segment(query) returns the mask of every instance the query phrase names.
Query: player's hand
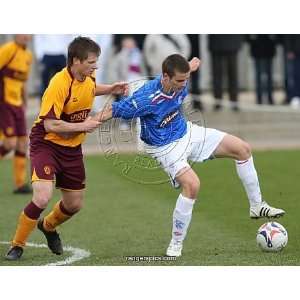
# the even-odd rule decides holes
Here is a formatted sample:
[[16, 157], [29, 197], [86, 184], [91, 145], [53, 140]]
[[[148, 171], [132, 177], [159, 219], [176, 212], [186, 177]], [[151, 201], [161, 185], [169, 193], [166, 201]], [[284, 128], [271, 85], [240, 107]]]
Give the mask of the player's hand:
[[201, 60], [199, 58], [195, 57], [194, 57], [189, 61], [191, 73], [192, 72], [196, 71], [200, 66], [201, 62]]
[[101, 122], [100, 122], [94, 118], [93, 117], [89, 117], [83, 122], [82, 123], [82, 131], [91, 133], [92, 132], [101, 125]]
[[116, 95], [122, 95], [127, 96], [128, 94], [128, 90], [129, 88], [128, 83], [124, 82], [117, 82], [113, 84], [112, 85], [111, 90], [111, 94]]
[[100, 122], [100, 125], [104, 123], [106, 121], [112, 118], [112, 105], [108, 105], [110, 106], [104, 107], [106, 108], [98, 112], [93, 116], [92, 117], [91, 116], [92, 120], [96, 120], [96, 121]]
[[102, 124], [104, 121], [105, 123], [105, 110], [103, 110], [99, 112], [91, 118], [95, 119], [93, 120], [96, 120]]

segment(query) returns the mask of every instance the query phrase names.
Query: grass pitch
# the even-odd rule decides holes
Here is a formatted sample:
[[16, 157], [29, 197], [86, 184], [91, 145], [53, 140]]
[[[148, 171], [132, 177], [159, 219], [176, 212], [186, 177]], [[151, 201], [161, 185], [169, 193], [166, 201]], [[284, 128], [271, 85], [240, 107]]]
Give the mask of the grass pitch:
[[[267, 152], [256, 152], [254, 156], [264, 198], [272, 205], [286, 209], [286, 216], [277, 221], [287, 228], [289, 239], [287, 247], [281, 253], [263, 253], [256, 245], [256, 231], [265, 220], [251, 220], [245, 192], [236, 174], [233, 162], [229, 160], [215, 160], [193, 166], [201, 180], [201, 190], [199, 198], [194, 208], [192, 223], [183, 250], [183, 256], [174, 261], [128, 261], [127, 256], [164, 256], [171, 236], [171, 218], [177, 196], [179, 191], [172, 188], [163, 172], [157, 168], [147, 159], [143, 161], [135, 155], [109, 156], [86, 156], [87, 184], [84, 209], [70, 221], [62, 225], [59, 229], [64, 245], [84, 249], [90, 252], [90, 257], [74, 262], [73, 265], [89, 266], [94, 265], [100, 266], [127, 265], [208, 266], [267, 266], [300, 265], [299, 248], [300, 244], [298, 219], [300, 215], [299, 188], [300, 169], [299, 164], [299, 151], [271, 151]], [[0, 241], [9, 241], [14, 233], [19, 213], [31, 199], [27, 196], [12, 195], [11, 160], [0, 161]], [[55, 256], [46, 248], [37, 248], [27, 247], [20, 262], [8, 262], [3, 259], [8, 246], [0, 243], [0, 266], [17, 265], [43, 265], [67, 259], [71, 254], [67, 252], [61, 257]], [[37, 229], [30, 237], [29, 241], [37, 244], [46, 243]], [[50, 209], [59, 198], [59, 191], [57, 191], [46, 211]]]

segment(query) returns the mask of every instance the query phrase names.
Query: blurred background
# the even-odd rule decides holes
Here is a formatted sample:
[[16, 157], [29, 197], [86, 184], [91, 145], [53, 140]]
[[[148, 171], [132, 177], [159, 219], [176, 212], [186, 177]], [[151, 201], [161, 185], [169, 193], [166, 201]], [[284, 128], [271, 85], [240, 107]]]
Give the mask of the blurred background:
[[[298, 148], [300, 144], [299, 116], [300, 108], [300, 35], [281, 35], [254, 34], [250, 35], [232, 34], [89, 34], [88, 36], [98, 42], [102, 49], [97, 74], [97, 82], [108, 83], [125, 80], [130, 82], [155, 76], [160, 73], [161, 63], [166, 56], [173, 53], [179, 53], [189, 59], [195, 56], [200, 57], [202, 61], [200, 71], [192, 74], [190, 81], [190, 94], [187, 100], [188, 116], [192, 115], [193, 121], [230, 132], [248, 140], [256, 149], [291, 148]], [[65, 66], [67, 47], [69, 43], [76, 35], [67, 34], [53, 35], [33, 35], [29, 46], [34, 56], [33, 66], [28, 83], [29, 103], [29, 108], [27, 113], [30, 127], [38, 111], [41, 97], [52, 76]], [[120, 150], [129, 151], [135, 150], [137, 139], [126, 139], [126, 143], [120, 142]], [[100, 149], [94, 136], [89, 136], [87, 145], [89, 150], [94, 152]], [[103, 97], [97, 97], [94, 106], [94, 112], [102, 108], [107, 99]], [[126, 136], [126, 131], [130, 131], [132, 124], [121, 122], [117, 126]], [[0, 45], [14, 38], [14, 35], [2, 34], [0, 38]], [[108, 99], [112, 102], [119, 99]]]

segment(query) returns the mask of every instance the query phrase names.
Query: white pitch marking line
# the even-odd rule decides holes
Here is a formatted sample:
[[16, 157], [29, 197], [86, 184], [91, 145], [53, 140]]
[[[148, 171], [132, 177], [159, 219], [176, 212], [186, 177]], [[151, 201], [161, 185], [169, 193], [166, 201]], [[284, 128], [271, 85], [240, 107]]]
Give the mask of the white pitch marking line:
[[[57, 266], [68, 265], [80, 260], [81, 260], [90, 256], [90, 252], [86, 250], [70, 246], [66, 246], [62, 248], [64, 249], [64, 251], [70, 252], [73, 254], [72, 255], [64, 260], [59, 261], [52, 263], [47, 264], [44, 266]], [[47, 248], [49, 247], [45, 244], [26, 243], [26, 245], [30, 247], [41, 248]], [[0, 244], [10, 244], [10, 242], [4, 241], [0, 241]]]

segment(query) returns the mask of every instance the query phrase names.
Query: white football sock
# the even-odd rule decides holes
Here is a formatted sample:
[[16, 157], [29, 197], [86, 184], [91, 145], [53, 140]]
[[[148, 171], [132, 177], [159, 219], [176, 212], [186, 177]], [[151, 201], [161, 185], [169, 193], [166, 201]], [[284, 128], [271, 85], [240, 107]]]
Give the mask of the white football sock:
[[250, 207], [254, 207], [262, 202], [262, 198], [261, 193], [259, 182], [256, 170], [253, 161], [253, 157], [251, 156], [248, 160], [242, 161], [236, 161], [236, 167], [238, 175], [242, 182], [247, 194], [250, 205]]
[[173, 221], [172, 236], [172, 240], [176, 242], [182, 242], [185, 238], [192, 216], [193, 204], [194, 206], [195, 201], [194, 199], [190, 199], [180, 194], [178, 197], [175, 208], [173, 214]]

